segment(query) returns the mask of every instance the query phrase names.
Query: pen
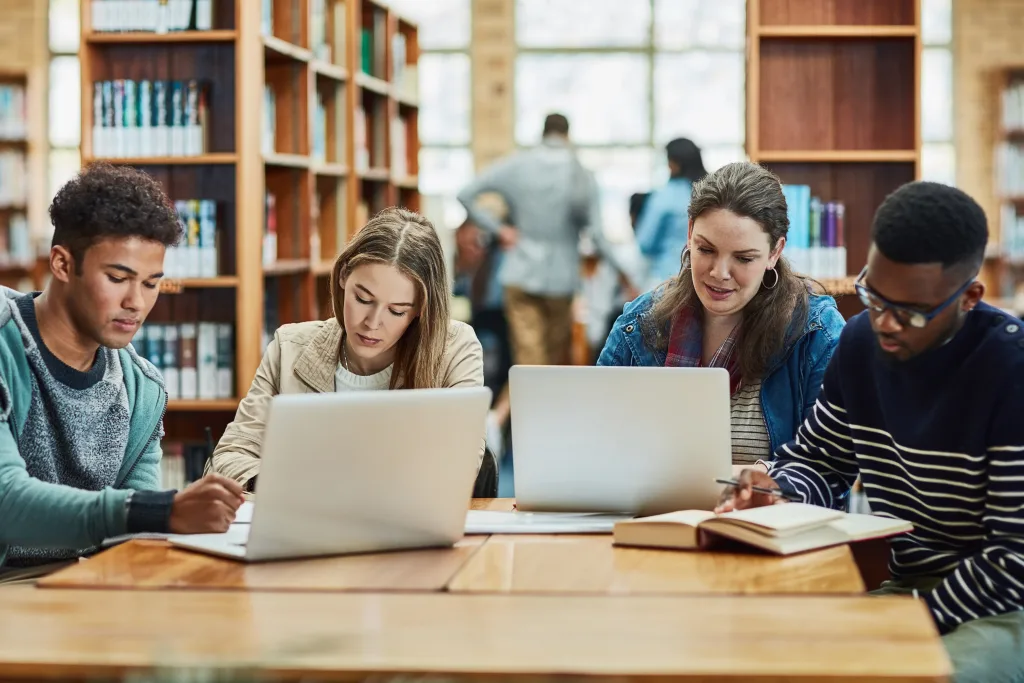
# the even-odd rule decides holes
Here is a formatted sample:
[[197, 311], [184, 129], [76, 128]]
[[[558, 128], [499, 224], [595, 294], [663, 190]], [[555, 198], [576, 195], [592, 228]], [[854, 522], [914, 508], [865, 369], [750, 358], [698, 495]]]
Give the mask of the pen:
[[[752, 485], [751, 488], [753, 491], [766, 494], [779, 496], [787, 500], [791, 500], [780, 488], [770, 488]], [[735, 479], [715, 479], [716, 483], [737, 487], [740, 486], [740, 482]]]

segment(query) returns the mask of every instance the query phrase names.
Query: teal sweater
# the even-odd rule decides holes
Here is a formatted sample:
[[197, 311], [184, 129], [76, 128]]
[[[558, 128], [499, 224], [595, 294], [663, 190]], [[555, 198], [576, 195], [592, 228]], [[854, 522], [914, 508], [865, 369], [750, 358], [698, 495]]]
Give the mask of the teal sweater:
[[[128, 500], [134, 491], [157, 491], [161, 482], [160, 464], [161, 452], [157, 431], [166, 411], [167, 397], [159, 372], [129, 346], [119, 351], [130, 412], [129, 437], [114, 485], [101, 491], [88, 491], [43, 482], [29, 475], [19, 449], [30, 445], [20, 443], [32, 399], [31, 373], [21, 329], [12, 317], [8, 300], [21, 294], [0, 287], [0, 568], [4, 563], [9, 545], [84, 548], [96, 547], [106, 538], [129, 533]], [[132, 499], [133, 510], [140, 501]]]

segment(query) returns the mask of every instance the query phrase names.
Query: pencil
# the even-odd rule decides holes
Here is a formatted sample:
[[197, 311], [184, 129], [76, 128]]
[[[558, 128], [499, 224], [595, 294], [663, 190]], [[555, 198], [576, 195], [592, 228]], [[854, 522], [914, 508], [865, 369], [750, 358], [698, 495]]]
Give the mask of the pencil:
[[[751, 490], [764, 494], [780, 496], [787, 500], [791, 500], [780, 488], [770, 488], [752, 485]], [[737, 487], [740, 486], [740, 482], [735, 479], [715, 479], [716, 483]]]

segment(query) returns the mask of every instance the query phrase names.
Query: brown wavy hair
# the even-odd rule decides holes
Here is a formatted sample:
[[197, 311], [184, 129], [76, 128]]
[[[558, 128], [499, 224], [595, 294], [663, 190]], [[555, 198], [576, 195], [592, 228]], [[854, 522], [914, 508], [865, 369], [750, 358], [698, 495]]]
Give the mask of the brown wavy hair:
[[[784, 256], [780, 256], [775, 266], [779, 284], [770, 289], [762, 286], [742, 311], [742, 335], [737, 352], [741, 376], [749, 380], [763, 377], [773, 359], [783, 352], [789, 340], [790, 330], [802, 331], [806, 323], [809, 307], [809, 295], [815, 283], [795, 273]], [[760, 166], [749, 162], [739, 162], [723, 166], [694, 185], [688, 210], [690, 229], [697, 218], [709, 210], [724, 209], [757, 222], [769, 238], [772, 251], [789, 230], [788, 208], [779, 177]], [[693, 307], [702, 317], [704, 309], [696, 293], [691, 270], [686, 268], [658, 288], [652, 309], [642, 322], [642, 330], [648, 345], [662, 352], [667, 351], [669, 330], [673, 319], [685, 307]]]
[[422, 215], [402, 208], [392, 207], [380, 211], [358, 232], [337, 257], [331, 272], [330, 287], [334, 315], [344, 333], [344, 306], [343, 285], [353, 270], [365, 264], [390, 264], [412, 280], [416, 288], [419, 313], [396, 344], [396, 353], [390, 389], [436, 388], [442, 385], [442, 363], [450, 325], [449, 284], [443, 251], [433, 224]]

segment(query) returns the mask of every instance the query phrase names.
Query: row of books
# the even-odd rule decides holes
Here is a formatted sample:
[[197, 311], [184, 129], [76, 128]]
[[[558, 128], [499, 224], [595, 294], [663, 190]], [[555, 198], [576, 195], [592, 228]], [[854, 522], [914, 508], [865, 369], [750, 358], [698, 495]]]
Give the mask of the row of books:
[[364, 24], [360, 31], [360, 70], [367, 74], [379, 78], [387, 79], [386, 65], [386, 57], [384, 50], [386, 43], [386, 15], [381, 11], [373, 11], [371, 22], [367, 24], [364, 17]]
[[1001, 228], [1000, 232], [1001, 246], [1003, 256], [1012, 261], [1024, 261], [1024, 216], [1019, 213], [1015, 205], [1010, 203], [1002, 204], [1000, 218]]
[[184, 238], [180, 244], [167, 250], [164, 263], [165, 276], [169, 278], [207, 278], [219, 276], [218, 237], [221, 233], [217, 221], [217, 209], [215, 201], [207, 199], [175, 200], [175, 208], [182, 223]]
[[998, 179], [999, 192], [1005, 197], [1017, 197], [1024, 196], [1024, 149], [1021, 145], [1010, 142], [1005, 142], [998, 145], [996, 151], [996, 171]]
[[93, 98], [93, 153], [99, 157], [136, 157], [197, 156], [207, 152], [207, 128], [209, 112], [209, 82], [195, 79], [180, 81], [115, 79], [95, 82]]
[[190, 443], [182, 441], [164, 439], [161, 444], [162, 453], [161, 464], [162, 488], [181, 490], [195, 481], [202, 478], [208, 457], [212, 455], [208, 444]]
[[26, 157], [22, 150], [9, 149], [0, 151], [0, 208], [11, 207], [24, 207], [27, 201], [28, 183]]
[[36, 254], [27, 216], [21, 212], [10, 214], [5, 226], [0, 222], [0, 266], [8, 266], [18, 264], [28, 264], [34, 261]]
[[234, 394], [234, 326], [229, 323], [199, 322], [169, 323], [147, 323], [140, 328], [132, 342], [137, 353], [151, 362], [163, 375], [169, 399], [204, 400], [231, 398]]
[[27, 135], [27, 105], [26, 94], [24, 86], [16, 84], [1, 84], [0, 89], [0, 140], [24, 140]]
[[1002, 93], [1002, 123], [1004, 130], [1011, 131], [1015, 131], [1024, 130], [1024, 81], [1017, 81], [1010, 84]]
[[845, 204], [839, 201], [824, 202], [811, 194], [811, 188], [806, 185], [784, 185], [783, 190], [788, 204], [788, 216], [790, 224], [784, 253], [795, 271], [812, 277], [825, 278], [841, 278], [847, 276], [847, 259], [844, 230], [845, 214]]
[[93, 32], [115, 32], [136, 31], [162, 33], [186, 30], [212, 30], [214, 0], [91, 0], [91, 20]]
[[345, 56], [346, 15], [343, 4], [337, 4], [332, 18], [328, 13], [328, 4], [334, 0], [310, 0], [312, 12], [310, 30], [310, 41], [313, 53], [316, 59], [328, 62], [333, 62], [334, 53], [328, 31], [333, 32], [334, 42], [338, 49], [338, 55]]

